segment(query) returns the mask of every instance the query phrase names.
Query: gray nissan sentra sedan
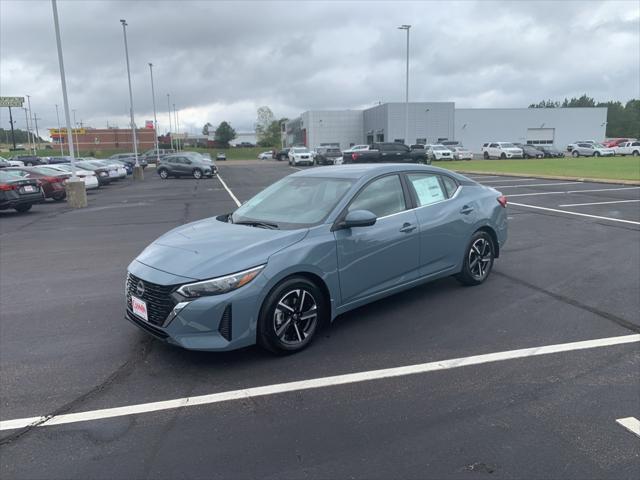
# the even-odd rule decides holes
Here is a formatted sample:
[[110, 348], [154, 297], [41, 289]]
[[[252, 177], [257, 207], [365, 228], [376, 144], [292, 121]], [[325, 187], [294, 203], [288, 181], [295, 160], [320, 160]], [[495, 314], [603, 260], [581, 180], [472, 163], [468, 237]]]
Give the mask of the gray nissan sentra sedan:
[[391, 164], [320, 167], [298, 172], [269, 186], [232, 213], [191, 223], [171, 230], [152, 243], [129, 265], [126, 283], [126, 315], [129, 320], [156, 337], [187, 349], [216, 351], [231, 350], [257, 343], [271, 351], [282, 353], [299, 351], [310, 343], [320, 326], [346, 311], [425, 282], [454, 274], [464, 285], [479, 285], [486, 280], [507, 238], [506, 198], [499, 192], [453, 172], [425, 165]]

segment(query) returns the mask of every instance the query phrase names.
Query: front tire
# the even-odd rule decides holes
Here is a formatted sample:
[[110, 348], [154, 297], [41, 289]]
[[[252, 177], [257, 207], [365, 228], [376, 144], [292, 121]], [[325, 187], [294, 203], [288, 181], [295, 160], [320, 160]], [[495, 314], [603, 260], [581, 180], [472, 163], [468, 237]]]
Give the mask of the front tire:
[[596, 157], [600, 157], [600, 153], [596, 151], [597, 152], [594, 152], [593, 156]]
[[323, 292], [316, 284], [305, 277], [295, 276], [285, 280], [275, 287], [263, 303], [258, 324], [258, 343], [263, 347], [276, 354], [288, 354], [300, 351], [307, 347], [311, 342], [316, 332], [327, 316], [326, 305]]
[[506, 160], [506, 154], [504, 153], [503, 152], [500, 156], [500, 158], [504, 160], [505, 158]]
[[579, 157], [579, 152], [574, 150], [573, 152], [572, 150], [572, 156], [575, 158]]
[[472, 237], [466, 250], [462, 269], [460, 273], [455, 276], [462, 284], [469, 286], [481, 285], [487, 279], [491, 271], [495, 256], [495, 246], [491, 235], [484, 231], [477, 231]]
[[489, 153], [485, 151], [483, 155], [484, 159], [487, 160], [489, 159]]
[[167, 169], [161, 168], [158, 172], [159, 175], [161, 179], [165, 180], [169, 177], [169, 173]]
[[194, 169], [192, 173], [193, 177], [198, 180], [202, 178], [203, 177], [203, 173], [202, 170], [198, 169]]

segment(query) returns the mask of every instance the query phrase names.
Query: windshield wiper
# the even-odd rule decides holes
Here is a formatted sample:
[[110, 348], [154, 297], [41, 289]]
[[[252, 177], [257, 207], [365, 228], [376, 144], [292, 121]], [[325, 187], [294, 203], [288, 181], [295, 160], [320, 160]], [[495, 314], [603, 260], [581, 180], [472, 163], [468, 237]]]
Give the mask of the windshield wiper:
[[249, 220], [247, 221], [240, 221], [234, 222], [234, 224], [239, 225], [247, 225], [260, 228], [271, 229], [279, 229], [278, 225], [273, 223], [264, 222], [258, 221]]

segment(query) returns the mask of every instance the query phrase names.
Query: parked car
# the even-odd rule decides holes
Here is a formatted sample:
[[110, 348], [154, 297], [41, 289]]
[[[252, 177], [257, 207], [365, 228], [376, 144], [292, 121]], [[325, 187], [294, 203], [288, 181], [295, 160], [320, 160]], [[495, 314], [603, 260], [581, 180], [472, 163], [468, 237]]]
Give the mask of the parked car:
[[109, 175], [112, 180], [117, 180], [122, 179], [127, 177], [127, 171], [123, 164], [108, 160], [102, 160], [86, 158], [85, 160], [92, 164], [96, 166], [101, 166], [109, 169]]
[[294, 166], [300, 164], [313, 165], [314, 161], [312, 153], [308, 148], [304, 147], [294, 147], [289, 150], [288, 157], [289, 165]]
[[496, 190], [447, 170], [413, 164], [331, 166], [297, 172], [268, 187], [233, 212], [174, 228], [151, 244], [127, 267], [125, 309], [127, 319], [156, 338], [184, 348], [215, 351], [239, 349], [255, 343], [277, 353], [292, 353], [305, 349], [315, 337], [321, 325], [352, 309], [426, 282], [453, 275], [464, 285], [479, 285], [486, 281], [507, 240], [507, 199]]
[[628, 141], [621, 144], [614, 148], [615, 154], [624, 156], [627, 155], [640, 156], [640, 141]]
[[223, 152], [218, 152], [216, 156], [216, 161], [226, 161], [227, 159], [226, 154]]
[[538, 148], [528, 144], [515, 143], [514, 145], [521, 149], [523, 153], [523, 157], [526, 159], [531, 158], [544, 158], [544, 153]]
[[50, 198], [56, 201], [63, 201], [66, 197], [65, 181], [72, 175], [43, 167], [28, 167], [10, 167], [2, 171], [12, 172], [25, 179], [38, 180], [46, 198]]
[[71, 157], [65, 156], [55, 156], [51, 157], [42, 157], [46, 159], [46, 163], [49, 165], [54, 164], [59, 164], [70, 163], [71, 159]]
[[44, 195], [40, 183], [37, 179], [25, 178], [10, 171], [2, 170], [0, 173], [0, 210], [13, 209], [22, 213], [30, 210], [34, 204], [41, 203], [44, 201]]
[[595, 157], [604, 156], [614, 156], [615, 154], [614, 149], [605, 147], [603, 145], [596, 143], [577, 143], [572, 146], [571, 153], [573, 157], [586, 156], [591, 156]]
[[455, 160], [472, 160], [473, 158], [473, 153], [469, 150], [462, 146], [452, 146], [448, 148], [452, 149], [454, 161]]
[[545, 158], [561, 158], [565, 157], [565, 153], [558, 149], [552, 146], [539, 146], [540, 150], [542, 151]]
[[343, 152], [343, 163], [370, 163], [389, 162], [412, 163], [425, 163], [429, 164], [431, 160], [427, 157], [425, 152], [420, 150], [411, 151], [409, 147], [403, 144], [392, 142], [383, 142], [381, 143], [373, 143], [368, 150], [363, 150], [351, 153], [347, 152]]
[[483, 144], [481, 151], [485, 159], [496, 158], [504, 159], [519, 158], [523, 158], [523, 151], [512, 143], [508, 142], [492, 142]]
[[453, 152], [448, 148], [444, 146], [439, 144], [429, 145], [428, 144], [426, 152], [428, 158], [433, 161], [436, 160], [453, 160]]
[[636, 139], [628, 138], [616, 138], [614, 139], [610, 139], [606, 141], [603, 142], [603, 145], [608, 148], [614, 148], [621, 145], [622, 144], [630, 141], [634, 141]]
[[24, 163], [23, 162], [19, 160], [15, 160], [14, 158], [9, 159], [3, 158], [5, 157], [0, 157], [0, 168], [11, 166], [19, 167], [23, 167]]
[[80, 168], [94, 172], [98, 180], [99, 186], [104, 186], [110, 184], [112, 180], [111, 171], [114, 170], [100, 165], [95, 165], [87, 161], [79, 161], [75, 164]]
[[371, 147], [370, 145], [366, 145], [363, 144], [359, 145], [355, 145], [343, 151], [343, 155], [357, 152], [366, 151], [370, 149]]
[[155, 165], [158, 155], [161, 160], [164, 156], [176, 153], [176, 149], [163, 149], [161, 148], [156, 151], [156, 149], [151, 149], [146, 151], [139, 156], [139, 160], [144, 160], [148, 163], [154, 163]]
[[9, 162], [9, 161], [2, 157], [0, 157], [0, 168], [6, 168], [11, 166], [11, 164]]
[[264, 151], [266, 152], [262, 152], [258, 155], [258, 159], [261, 160], [268, 160], [273, 159], [273, 152], [271, 151]]
[[578, 140], [567, 146], [567, 150], [568, 152], [572, 152], [573, 149], [575, 144], [582, 143], [594, 144], [599, 143], [593, 140]]
[[41, 157], [30, 155], [18, 155], [12, 157], [11, 160], [19, 161], [23, 163], [24, 166], [32, 166], [43, 165], [47, 163], [46, 159]]
[[340, 149], [336, 147], [318, 147], [316, 156], [315, 160], [318, 165], [327, 165], [342, 164], [342, 153]]
[[241, 142], [239, 143], [238, 143], [234, 146], [241, 148], [254, 148], [256, 145], [250, 142]]
[[289, 157], [288, 157], [290, 149], [291, 148], [284, 148], [277, 152], [275, 159], [279, 161], [288, 160]]
[[[76, 174], [85, 184], [85, 190], [97, 189], [100, 185], [96, 174], [92, 171], [77, 167], [76, 168]], [[47, 168], [65, 173], [72, 174], [72, 168], [70, 164], [56, 164], [54, 165], [48, 165]]]
[[211, 164], [203, 159], [193, 155], [179, 153], [163, 156], [157, 168], [157, 173], [162, 179], [166, 179], [172, 176], [176, 178], [183, 176], [192, 176], [196, 179], [200, 179], [204, 177], [212, 177], [213, 173]]
[[413, 144], [409, 147], [411, 151], [418, 150], [422, 150], [422, 151], [426, 150], [426, 145], [424, 144]]
[[[131, 171], [131, 174], [136, 163], [136, 157], [134, 153], [118, 153], [110, 156], [108, 160], [115, 160], [126, 163]], [[142, 156], [138, 154], [138, 163], [144, 170], [148, 165], [148, 160]]]

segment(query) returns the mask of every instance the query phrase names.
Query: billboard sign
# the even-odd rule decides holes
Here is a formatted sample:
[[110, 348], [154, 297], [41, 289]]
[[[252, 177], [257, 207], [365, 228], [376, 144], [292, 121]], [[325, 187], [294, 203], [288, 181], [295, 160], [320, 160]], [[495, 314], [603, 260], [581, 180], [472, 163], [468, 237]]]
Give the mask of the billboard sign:
[[145, 128], [148, 129], [153, 129], [154, 127], [153, 121], [151, 120], [146, 120], [145, 123]]
[[1, 96], [0, 99], [0, 107], [16, 107], [21, 108], [23, 105], [24, 101], [24, 97], [7, 97]]

